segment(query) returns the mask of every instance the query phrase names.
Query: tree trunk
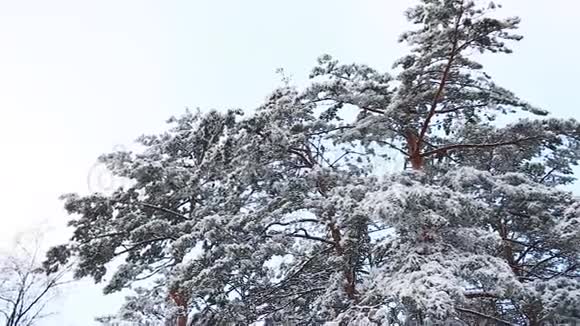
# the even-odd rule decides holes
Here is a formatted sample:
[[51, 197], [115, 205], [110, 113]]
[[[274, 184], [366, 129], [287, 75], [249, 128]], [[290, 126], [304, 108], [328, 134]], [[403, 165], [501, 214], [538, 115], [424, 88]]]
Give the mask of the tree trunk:
[[181, 293], [177, 290], [174, 290], [170, 292], [170, 296], [171, 298], [174, 302], [180, 309], [179, 315], [177, 316], [176, 321], [176, 326], [187, 326], [188, 316], [188, 304], [187, 306], [188, 301], [186, 297]]

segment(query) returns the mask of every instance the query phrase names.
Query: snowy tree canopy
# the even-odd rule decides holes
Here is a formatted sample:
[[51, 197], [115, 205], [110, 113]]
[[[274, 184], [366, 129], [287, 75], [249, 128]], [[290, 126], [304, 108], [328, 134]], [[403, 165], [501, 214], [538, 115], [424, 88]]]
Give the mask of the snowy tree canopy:
[[[241, 111], [190, 112], [169, 120], [170, 128], [164, 134], [139, 137], [143, 152], [113, 152], [100, 158], [116, 176], [132, 180], [132, 184], [109, 195], [64, 195], [74, 234], [68, 243], [51, 249], [44, 266], [53, 273], [73, 258], [77, 258], [76, 277], [92, 277], [97, 282], [106, 281], [105, 294], [139, 285], [118, 318], [142, 324], [211, 325], [289, 322], [298, 325], [317, 325], [328, 321], [366, 325], [401, 325], [409, 322], [472, 325], [476, 323], [530, 325], [580, 318], [580, 200], [560, 187], [574, 181], [572, 169], [580, 157], [580, 124], [575, 121], [548, 117], [548, 111], [533, 106], [495, 83], [476, 60], [481, 55], [512, 52], [510, 46], [522, 37], [516, 34], [519, 18], [497, 19], [498, 5], [484, 1], [452, 0], [423, 0], [405, 13], [414, 28], [400, 37], [409, 45], [410, 53], [395, 62], [392, 76], [364, 65], [342, 64], [325, 54], [311, 73], [312, 82], [303, 89], [287, 86], [276, 89], [254, 113], [246, 117]], [[386, 170], [380, 163], [402, 155], [409, 165], [401, 171]], [[119, 257], [124, 262], [109, 272], [110, 263]], [[509, 124], [495, 122], [500, 115]]]

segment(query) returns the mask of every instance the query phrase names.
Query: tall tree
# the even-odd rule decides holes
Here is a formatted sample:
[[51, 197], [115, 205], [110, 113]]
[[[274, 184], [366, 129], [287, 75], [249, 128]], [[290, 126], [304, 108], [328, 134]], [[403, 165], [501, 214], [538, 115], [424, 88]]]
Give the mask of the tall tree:
[[[580, 237], [580, 205], [573, 195], [556, 187], [574, 181], [571, 167], [578, 163], [580, 126], [576, 121], [544, 117], [549, 113], [531, 105], [494, 83], [475, 58], [484, 53], [511, 53], [506, 43], [522, 39], [514, 33], [520, 19], [495, 19], [496, 4], [462, 0], [424, 0], [405, 14], [418, 29], [402, 34], [401, 41], [408, 43], [412, 51], [395, 63], [396, 77], [359, 64], [344, 65], [324, 55], [311, 74], [312, 83], [302, 91], [288, 86], [277, 89], [253, 115], [244, 118], [240, 111], [193, 113], [169, 120], [173, 127], [164, 134], [139, 138], [145, 150], [139, 153], [115, 152], [100, 158], [116, 175], [133, 180], [133, 184], [110, 195], [65, 196], [67, 210], [76, 217], [69, 223], [75, 230], [70, 242], [52, 249], [44, 266], [54, 272], [72, 257], [78, 257], [77, 277], [92, 276], [98, 283], [107, 275], [107, 263], [121, 256], [125, 261], [109, 279], [104, 292], [115, 292], [145, 278], [155, 279], [155, 288], [140, 291], [126, 306], [126, 319], [153, 318], [161, 311], [176, 325], [250, 324], [259, 320], [309, 325], [332, 321], [346, 323], [475, 323], [535, 325], [580, 317], [579, 253]], [[380, 163], [396, 154], [405, 156], [410, 168], [399, 172], [383, 171]], [[497, 116], [512, 114], [508, 125], [494, 122]], [[166, 307], [129, 304], [148, 300]]]

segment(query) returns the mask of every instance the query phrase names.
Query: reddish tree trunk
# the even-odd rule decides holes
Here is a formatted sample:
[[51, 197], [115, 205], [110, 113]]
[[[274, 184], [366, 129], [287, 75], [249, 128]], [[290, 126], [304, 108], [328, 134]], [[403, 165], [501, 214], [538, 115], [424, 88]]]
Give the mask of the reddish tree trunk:
[[409, 153], [409, 160], [413, 169], [416, 170], [422, 170], [424, 163], [423, 157], [421, 154], [421, 144], [419, 139], [417, 135], [412, 131], [408, 131], [406, 137]]
[[178, 316], [176, 325], [179, 326], [187, 326], [187, 316], [181, 315], [179, 316]]
[[174, 290], [170, 292], [170, 296], [171, 298], [174, 302], [180, 309], [181, 310], [176, 320], [176, 326], [187, 326], [188, 317], [188, 313], [187, 298], [181, 293], [177, 290]]

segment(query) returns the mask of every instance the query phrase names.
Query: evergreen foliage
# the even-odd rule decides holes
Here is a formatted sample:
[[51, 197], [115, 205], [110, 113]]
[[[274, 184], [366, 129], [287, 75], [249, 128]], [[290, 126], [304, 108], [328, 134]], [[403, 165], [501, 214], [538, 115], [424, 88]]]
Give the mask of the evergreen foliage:
[[[510, 44], [522, 38], [516, 34], [519, 18], [496, 19], [497, 4], [463, 0], [423, 0], [405, 13], [415, 29], [400, 36], [410, 47], [409, 54], [395, 62], [393, 76], [359, 64], [342, 64], [325, 54], [311, 73], [312, 81], [304, 90], [286, 86], [275, 90], [255, 113], [245, 117], [241, 111], [190, 112], [169, 120], [171, 128], [163, 134], [139, 137], [143, 152], [114, 152], [100, 158], [115, 175], [132, 180], [132, 185], [107, 196], [96, 194], [82, 197], [74, 194], [64, 196], [74, 233], [69, 243], [51, 249], [44, 266], [53, 273], [73, 257], [79, 258], [75, 276], [104, 281], [109, 263], [122, 256], [123, 262], [106, 281], [105, 294], [118, 291], [146, 278], [152, 281], [129, 298], [120, 317], [143, 324], [212, 325], [290, 322], [296, 325], [315, 325], [330, 321], [351, 325], [401, 325], [411, 323], [473, 325], [477, 323], [531, 325], [580, 319], [580, 200], [560, 187], [574, 181], [572, 169], [580, 157], [580, 123], [546, 116], [548, 112], [524, 101], [495, 83], [476, 60], [482, 54], [511, 53]], [[378, 164], [396, 155], [405, 156], [409, 166], [402, 171], [386, 171]], [[508, 124], [496, 123], [497, 116], [509, 115]]]

